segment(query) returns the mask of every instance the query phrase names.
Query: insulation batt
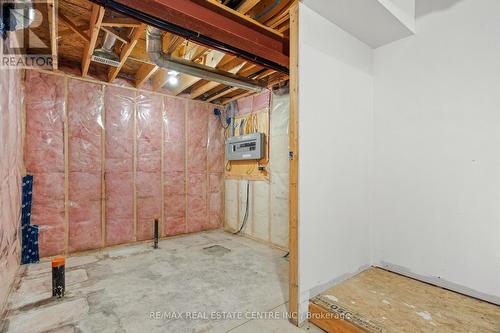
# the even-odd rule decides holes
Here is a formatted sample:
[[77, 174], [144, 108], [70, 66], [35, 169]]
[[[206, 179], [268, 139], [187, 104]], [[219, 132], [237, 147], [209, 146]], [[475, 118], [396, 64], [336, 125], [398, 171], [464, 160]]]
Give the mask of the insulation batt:
[[188, 110], [188, 168], [187, 201], [188, 207], [187, 212], [187, 223], [189, 232], [201, 231], [209, 228], [208, 204], [207, 191], [207, 154], [208, 132], [208, 121], [209, 111], [206, 104], [198, 103], [190, 103]]
[[106, 245], [112, 245], [131, 242], [135, 240], [134, 229], [134, 169], [133, 164], [134, 156], [133, 152], [134, 146], [134, 124], [135, 92], [129, 89], [107, 86], [105, 94], [105, 111], [106, 147], [105, 151], [106, 157], [105, 165], [106, 169]]
[[136, 125], [137, 147], [137, 171], [136, 175], [137, 207], [137, 239], [142, 240], [153, 239], [153, 221], [160, 218], [162, 206], [161, 203], [161, 155], [162, 123], [161, 123], [163, 103], [163, 97], [159, 95], [140, 93], [137, 98], [137, 121]]
[[[57, 75], [28, 71], [26, 87], [31, 90], [27, 102], [26, 142], [25, 153], [28, 172], [34, 173], [33, 222], [40, 225], [40, 248], [41, 256], [62, 254], [66, 251], [74, 252], [153, 238], [153, 220], [160, 217], [161, 236], [168, 236], [221, 227], [223, 215], [224, 134], [220, 121], [213, 115], [213, 105], [117, 86], [110, 86]], [[65, 170], [64, 129], [65, 112], [67, 116], [68, 142], [68, 169]], [[65, 175], [68, 179], [68, 202], [65, 206]], [[65, 219], [66, 211], [68, 215], [67, 226]]]
[[103, 94], [101, 85], [78, 80], [70, 79], [68, 83], [67, 112], [68, 116], [69, 144], [69, 248], [70, 252], [99, 248], [102, 244], [101, 200], [102, 186], [102, 166]]
[[26, 88], [29, 92], [26, 96], [26, 133], [27, 143], [25, 147], [25, 160], [27, 171], [34, 175], [32, 218], [30, 223], [39, 225], [39, 244], [40, 256], [48, 256], [63, 253], [65, 248], [64, 203], [64, 112], [65, 105], [64, 86], [64, 77], [46, 74], [33, 71], [27, 71]]
[[22, 154], [21, 129], [21, 112], [23, 97], [23, 92], [21, 82], [21, 74], [19, 70], [0, 69], [0, 314], [10, 287], [14, 280], [19, 263], [20, 253], [19, 230], [21, 205], [20, 201], [21, 195], [21, 178]]
[[187, 101], [169, 97], [165, 97], [165, 108], [163, 112], [164, 140], [164, 167], [165, 171], [164, 176], [164, 236], [175, 235], [187, 232], [186, 219], [186, 214], [185, 168], [186, 132], [185, 128], [186, 124], [186, 113]]

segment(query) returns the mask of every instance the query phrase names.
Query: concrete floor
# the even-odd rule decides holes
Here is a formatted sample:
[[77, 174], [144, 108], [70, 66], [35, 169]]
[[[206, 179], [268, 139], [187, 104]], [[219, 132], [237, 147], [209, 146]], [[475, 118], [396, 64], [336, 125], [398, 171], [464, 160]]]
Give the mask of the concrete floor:
[[268, 312], [275, 317], [279, 314], [285, 313], [288, 296], [288, 261], [282, 257], [285, 253], [245, 238], [218, 231], [212, 231], [160, 241], [159, 250], [153, 250], [150, 244], [133, 245], [67, 258], [66, 263], [66, 297], [60, 300], [51, 299], [51, 270], [49, 262], [21, 267], [19, 283], [9, 299], [7, 320], [0, 324], [1, 332], [162, 332], [284, 332], [322, 332], [318, 328], [307, 325], [301, 329], [294, 327], [279, 315], [279, 319], [268, 319], [254, 318], [261, 312]]

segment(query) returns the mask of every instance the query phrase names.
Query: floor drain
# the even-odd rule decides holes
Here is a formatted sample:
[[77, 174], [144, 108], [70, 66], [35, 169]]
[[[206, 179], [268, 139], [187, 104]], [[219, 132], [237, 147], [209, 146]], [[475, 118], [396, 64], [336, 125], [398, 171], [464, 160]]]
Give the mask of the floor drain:
[[220, 257], [230, 252], [231, 252], [231, 250], [222, 246], [218, 245], [214, 245], [202, 249], [207, 254]]

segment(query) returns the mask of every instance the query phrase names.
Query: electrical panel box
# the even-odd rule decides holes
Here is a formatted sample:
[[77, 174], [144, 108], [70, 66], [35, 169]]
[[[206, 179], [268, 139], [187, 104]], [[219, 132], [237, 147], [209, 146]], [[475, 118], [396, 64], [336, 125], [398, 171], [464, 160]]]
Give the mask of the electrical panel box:
[[249, 160], [259, 160], [265, 157], [265, 133], [253, 133], [251, 134], [234, 137], [228, 137], [226, 145], [226, 157], [228, 161]]

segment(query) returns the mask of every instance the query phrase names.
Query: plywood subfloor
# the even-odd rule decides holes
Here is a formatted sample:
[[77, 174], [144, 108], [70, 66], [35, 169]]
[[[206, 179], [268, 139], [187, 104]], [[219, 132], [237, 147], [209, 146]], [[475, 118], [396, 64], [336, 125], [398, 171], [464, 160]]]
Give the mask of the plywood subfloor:
[[[377, 268], [371, 268], [332, 288], [311, 300], [311, 308], [314, 312], [323, 311], [336, 314], [338, 318], [345, 318], [345, 320], [339, 320], [329, 319], [321, 323], [314, 319], [310, 321], [325, 328], [329, 327], [331, 332], [452, 332], [456, 333], [467, 332], [496, 333], [500, 332], [500, 307], [472, 298], [421, 282]], [[343, 325], [355, 322], [354, 330], [337, 329], [339, 325]]]

